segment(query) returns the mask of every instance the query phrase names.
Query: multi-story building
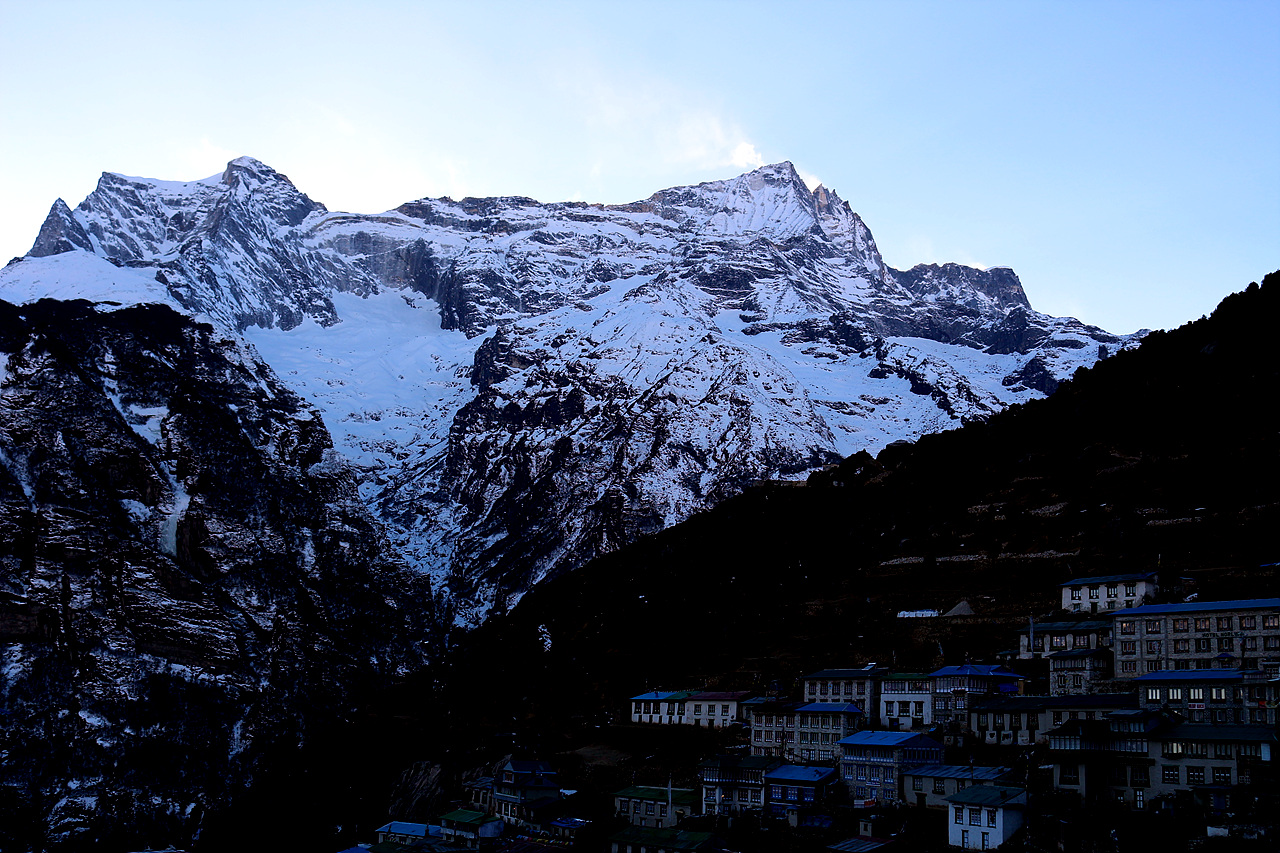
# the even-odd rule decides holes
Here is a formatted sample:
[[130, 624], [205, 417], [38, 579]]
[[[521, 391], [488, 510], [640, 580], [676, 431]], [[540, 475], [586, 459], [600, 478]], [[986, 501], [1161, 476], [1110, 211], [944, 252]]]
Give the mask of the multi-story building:
[[842, 739], [862, 728], [865, 716], [857, 705], [850, 703], [819, 702], [800, 705], [796, 709], [796, 728], [792, 752], [800, 758], [809, 761], [832, 761], [840, 755], [839, 743]]
[[1134, 682], [1138, 689], [1138, 699], [1147, 708], [1172, 710], [1191, 723], [1205, 723], [1219, 725], [1275, 725], [1279, 683], [1259, 671], [1209, 669], [1205, 670], [1174, 670], [1154, 672], [1138, 677]]
[[935, 722], [958, 728], [967, 724], [969, 703], [978, 697], [994, 694], [1018, 693], [1025, 678], [999, 665], [965, 665], [944, 667], [931, 674], [933, 714]]
[[858, 669], [833, 669], [820, 671], [803, 677], [803, 700], [812, 703], [836, 703], [855, 704], [867, 713], [866, 722], [869, 727], [877, 725], [882, 680], [889, 674], [889, 670], [872, 663]]
[[1275, 728], [1263, 726], [1212, 725], [1185, 723], [1169, 712], [1144, 709], [1110, 713], [1105, 720], [1075, 720], [1049, 732], [1050, 755], [1055, 767], [1055, 787], [1078, 792], [1087, 805], [1112, 804], [1145, 811], [1181, 792], [1200, 797], [1204, 805], [1217, 811], [1230, 807], [1231, 787], [1248, 784], [1258, 766], [1271, 761], [1276, 741]]
[[504, 825], [503, 820], [481, 811], [458, 809], [440, 816], [441, 836], [446, 843], [473, 850], [490, 845], [501, 835]]
[[1087, 695], [1096, 692], [1102, 684], [1110, 680], [1112, 674], [1113, 656], [1110, 649], [1101, 648], [1097, 649], [1079, 649], [1048, 654], [1050, 692], [1054, 695]]
[[1265, 669], [1273, 672], [1280, 663], [1280, 598], [1147, 605], [1115, 613], [1114, 646], [1116, 678], [1134, 678], [1148, 673], [1172, 670], [1237, 669]]
[[1114, 621], [1106, 616], [1085, 615], [1077, 617], [1037, 621], [1029, 620], [1026, 628], [1020, 631], [1018, 659], [1030, 659], [1061, 652], [1110, 648]]
[[905, 768], [903, 775], [903, 800], [916, 806], [940, 810], [948, 808], [945, 798], [968, 787], [995, 783], [1006, 779], [1013, 773], [1010, 767], [929, 764]]
[[685, 713], [685, 721], [697, 726], [720, 728], [746, 721], [745, 715], [741, 713], [741, 703], [751, 695], [747, 692], [701, 692], [687, 696], [684, 703]]
[[766, 756], [783, 757], [792, 753], [797, 729], [797, 710], [803, 703], [786, 700], [763, 698], [745, 700], [741, 706], [750, 730], [750, 751], [752, 756]]
[[952, 811], [952, 818], [949, 823], [948, 842], [950, 846], [978, 850], [996, 849], [1009, 840], [1024, 823], [1024, 812], [1027, 802], [1025, 790], [1017, 787], [997, 785], [967, 788], [948, 797], [947, 801]]
[[534, 827], [541, 824], [544, 810], [560, 801], [560, 793], [557, 773], [547, 762], [510, 759], [503, 763], [494, 779], [492, 806], [495, 814], [505, 822], [520, 827]]
[[1061, 585], [1062, 609], [1071, 612], [1086, 612], [1093, 613], [1137, 607], [1154, 600], [1159, 588], [1155, 572], [1111, 575], [1074, 579]]
[[653, 691], [630, 698], [631, 708], [630, 718], [632, 723], [648, 723], [670, 725], [683, 725], [690, 721], [686, 716], [687, 700], [696, 693], [692, 691]]
[[649, 786], [633, 786], [614, 793], [616, 814], [627, 819], [633, 826], [666, 828], [674, 826], [685, 818], [699, 813], [699, 792], [691, 789]]
[[785, 763], [780, 758], [757, 756], [718, 756], [702, 762], [698, 767], [703, 797], [703, 814], [725, 815], [762, 810], [764, 802], [765, 774]]
[[932, 683], [929, 675], [920, 673], [890, 673], [881, 680], [881, 728], [892, 730], [922, 730], [932, 725]]
[[969, 730], [987, 744], [1022, 745], [1047, 742], [1047, 734], [1051, 729], [1071, 720], [1100, 720], [1113, 711], [1132, 710], [1138, 707], [1137, 699], [1131, 694], [1098, 694], [1085, 696], [1071, 695], [1060, 696], [998, 695], [975, 699], [969, 711]]
[[903, 770], [910, 766], [942, 763], [943, 745], [927, 735], [908, 732], [862, 731], [841, 740], [840, 769], [851, 799], [855, 805], [871, 806], [897, 802], [901, 799], [900, 782]]
[[833, 768], [789, 765], [784, 765], [766, 772], [766, 814], [775, 817], [787, 817], [795, 824], [800, 811], [820, 806], [828, 800], [833, 788], [839, 784], [839, 776]]

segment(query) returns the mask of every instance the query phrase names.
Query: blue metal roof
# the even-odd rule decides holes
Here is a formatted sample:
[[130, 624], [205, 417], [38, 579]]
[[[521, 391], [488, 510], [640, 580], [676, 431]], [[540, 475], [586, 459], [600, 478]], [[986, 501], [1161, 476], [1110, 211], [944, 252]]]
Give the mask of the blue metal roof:
[[838, 742], [843, 745], [901, 746], [918, 739], [929, 743], [921, 745], [937, 746], [940, 750], [943, 745], [927, 736], [919, 733], [909, 732], [875, 731], [862, 731], [842, 739]]
[[[1235, 669], [1210, 669], [1208, 670], [1171, 670], [1148, 673], [1134, 679], [1135, 682], [1157, 682], [1161, 683], [1170, 682], [1195, 681], [1235, 681], [1244, 679], [1245, 672]], [[1253, 671], [1259, 681], [1264, 680], [1261, 672]]]
[[1148, 615], [1171, 613], [1187, 613], [1213, 611], [1260, 609], [1280, 609], [1280, 598], [1198, 602], [1154, 605], [1146, 605], [1113, 612], [1117, 616], [1123, 615], [1133, 618], [1142, 618]]
[[994, 781], [1011, 772], [1011, 768], [1005, 767], [930, 764], [908, 767], [902, 771], [902, 775], [924, 776], [934, 778], [949, 778], [980, 779], [986, 781]]
[[772, 780], [782, 780], [815, 784], [835, 778], [837, 774], [833, 768], [823, 767], [813, 767], [793, 765], [784, 765], [766, 773], [764, 778]]
[[1007, 669], [1002, 665], [983, 665], [965, 664], [961, 665], [944, 667], [930, 674], [930, 677], [965, 676], [992, 677], [1024, 679], [1025, 677]]
[[637, 696], [631, 697], [631, 701], [663, 701], [673, 697], [685, 698], [694, 694], [688, 691], [671, 691], [663, 692], [653, 691]]
[[850, 703], [825, 703], [819, 702], [805, 704], [793, 709], [799, 712], [842, 713], [863, 713], [862, 709], [858, 706]]
[[1115, 583], [1144, 580], [1150, 580], [1156, 578], [1156, 573], [1138, 573], [1111, 575], [1072, 579], [1059, 585], [1063, 587], [1068, 587], [1092, 584]]
[[425, 824], [393, 821], [376, 830], [376, 832], [383, 832], [409, 836], [426, 837], [428, 833], [428, 826]]

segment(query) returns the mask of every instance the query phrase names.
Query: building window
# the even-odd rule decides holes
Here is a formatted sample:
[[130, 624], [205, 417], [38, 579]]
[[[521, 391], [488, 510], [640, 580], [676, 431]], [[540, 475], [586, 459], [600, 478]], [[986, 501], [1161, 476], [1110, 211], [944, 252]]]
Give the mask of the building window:
[[974, 826], [982, 826], [982, 809], [978, 807], [969, 807], [969, 825]]
[[1136, 584], [1132, 583], [1125, 583], [1125, 597], [1132, 597], [1136, 595]]
[[1161, 640], [1148, 640], [1146, 646], [1146, 652], [1150, 655], [1156, 655], [1160, 654], [1161, 648]]
[[1136, 633], [1136, 622], [1129, 620], [1123, 620], [1119, 622], [1119, 633], [1128, 635]]
[[939, 795], [945, 795], [945, 783], [944, 779], [939, 778], [933, 780], [933, 793]]
[[1213, 767], [1213, 781], [1214, 785], [1227, 786], [1231, 785], [1231, 767]]
[[1180, 768], [1176, 765], [1166, 765], [1162, 767], [1162, 784], [1180, 784]]
[[1263, 616], [1263, 629], [1273, 629], [1280, 628], [1280, 615], [1276, 614], [1272, 614]]
[[1251, 615], [1249, 616], [1242, 616], [1240, 626], [1242, 630], [1252, 630], [1256, 629], [1256, 617]]
[[1163, 624], [1161, 620], [1147, 620], [1145, 623], [1145, 629], [1147, 634], [1158, 634], [1162, 632], [1162, 626]]
[[1192, 785], [1205, 784], [1205, 769], [1201, 766], [1187, 766], [1187, 784]]
[[1106, 588], [1106, 594], [1108, 598], [1116, 598], [1118, 594], [1118, 586], [1113, 584], [1109, 584]]
[[1161, 698], [1160, 692], [1160, 688], [1156, 687], [1147, 687], [1147, 701], [1150, 703], [1159, 703]]
[[996, 818], [996, 809], [992, 808], [986, 808], [986, 825], [989, 827], [994, 827], [997, 825]]
[[1185, 618], [1176, 618], [1172, 620], [1172, 631], [1176, 633], [1186, 633], [1189, 629], [1189, 620]]
[[1210, 617], [1198, 617], [1194, 619], [1194, 629], [1197, 631], [1210, 631], [1211, 621]]
[[1136, 673], [1137, 661], [1121, 661], [1121, 672], [1126, 673]]
[[1233, 638], [1229, 637], [1221, 637], [1218, 641], [1218, 650], [1221, 652], [1229, 652], [1234, 649]]
[[1081, 600], [1081, 587], [1073, 587], [1070, 592], [1070, 599], [1073, 601], [1077, 601]]
[[1131, 768], [1131, 784], [1135, 787], [1144, 787], [1150, 785], [1149, 767], [1141, 765], [1136, 765]]
[[1172, 687], [1168, 689], [1168, 700], [1171, 702], [1178, 702], [1182, 701], [1182, 687]]
[[1145, 791], [1141, 788], [1136, 788], [1134, 791], [1134, 806], [1135, 810], [1143, 810], [1145, 807]]
[[1173, 649], [1175, 653], [1188, 653], [1190, 650], [1190, 641], [1187, 639], [1177, 639], [1173, 641]]
[[1089, 589], [1089, 597], [1091, 600], [1095, 600], [1099, 598], [1099, 594], [1100, 588], [1097, 586], [1091, 586]]
[[1120, 643], [1120, 650], [1121, 654], [1131, 655], [1136, 653], [1136, 640], [1122, 640]]
[[1059, 784], [1075, 786], [1079, 784], [1079, 769], [1077, 764], [1061, 764], [1059, 771]]
[[693, 712], [695, 716], [700, 716], [702, 712], [702, 705], [699, 703], [694, 703], [693, 707], [694, 711]]
[[1232, 630], [1232, 616], [1219, 616], [1217, 619], [1217, 631], [1228, 631]]
[[1195, 641], [1195, 648], [1196, 652], [1206, 652], [1210, 651], [1210, 639], [1206, 638], [1197, 638]]
[[924, 790], [923, 779], [922, 777], [912, 777], [912, 791], [920, 792]]

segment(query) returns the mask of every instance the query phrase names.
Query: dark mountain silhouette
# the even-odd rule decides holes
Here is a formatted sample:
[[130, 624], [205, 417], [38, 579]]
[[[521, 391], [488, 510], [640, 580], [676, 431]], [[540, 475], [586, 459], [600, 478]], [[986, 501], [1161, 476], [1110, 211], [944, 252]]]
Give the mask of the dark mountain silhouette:
[[[1212, 316], [1146, 338], [1140, 347], [1081, 370], [1047, 399], [1030, 402], [961, 429], [886, 448], [874, 459], [863, 452], [811, 477], [804, 487], [769, 483], [530, 592], [512, 612], [468, 636], [449, 679], [452, 714], [478, 727], [524, 719], [542, 730], [618, 707], [627, 696], [655, 687], [703, 684], [763, 686], [817, 667], [873, 661], [922, 668], [990, 655], [1015, 643], [1013, 629], [1057, 605], [1057, 585], [1075, 576], [1158, 570], [1166, 589], [1212, 597], [1280, 595], [1275, 565], [1279, 561], [1280, 469], [1273, 398], [1280, 379], [1272, 332], [1280, 315], [1280, 272], [1223, 300]], [[951, 607], [963, 598], [976, 608], [975, 617], [924, 620], [895, 618], [898, 610]]]

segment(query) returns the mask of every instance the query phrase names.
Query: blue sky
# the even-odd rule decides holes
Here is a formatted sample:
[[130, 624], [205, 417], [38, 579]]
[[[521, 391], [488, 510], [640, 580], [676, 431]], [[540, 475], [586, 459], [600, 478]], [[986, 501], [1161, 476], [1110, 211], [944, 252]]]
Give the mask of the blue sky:
[[806, 178], [834, 188], [864, 218], [891, 266], [950, 261], [1015, 268], [1035, 308], [1121, 332], [1174, 326], [1212, 310], [1219, 298], [1280, 266], [1280, 2], [716, 2], [509, 3], [77, 2], [0, 0], [0, 199], [0, 256], [25, 253], [54, 197], [78, 203], [104, 170], [174, 180], [208, 177], [237, 155], [249, 154], [288, 174], [302, 190], [332, 209], [374, 213], [422, 196], [525, 195], [543, 200], [632, 201], [669, 186], [728, 177], [763, 163], [791, 160]]

